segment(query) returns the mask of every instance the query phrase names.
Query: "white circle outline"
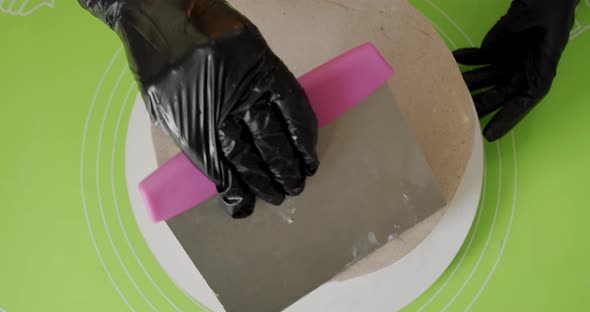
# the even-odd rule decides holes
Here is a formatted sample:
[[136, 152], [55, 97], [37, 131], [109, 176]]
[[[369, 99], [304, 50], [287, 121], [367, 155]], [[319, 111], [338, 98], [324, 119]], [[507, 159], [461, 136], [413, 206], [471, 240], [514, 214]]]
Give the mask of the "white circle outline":
[[[84, 213], [89, 234], [98, 257], [104, 270], [116, 291], [131, 311], [135, 311], [121, 290], [119, 286], [113, 277], [103, 257], [94, 235], [94, 231], [91, 226], [86, 195], [84, 188], [84, 158], [86, 154], [86, 142], [89, 128], [90, 120], [93, 114], [98, 97], [107, 76], [111, 70], [115, 62], [122, 52], [121, 46], [116, 51], [111, 58], [98, 83], [87, 114], [83, 134], [80, 161], [80, 189]], [[137, 255], [129, 239], [118, 210], [118, 202], [116, 202], [117, 215], [125, 237], [136, 260], [145, 274], [158, 291], [175, 310], [181, 311], [159, 287], [155, 282]], [[151, 304], [130, 275], [118, 254], [118, 252], [114, 246], [106, 222], [102, 208], [102, 201], [98, 184], [99, 178], [97, 175], [96, 180], [99, 197], [99, 204], [101, 208], [101, 213], [103, 217], [103, 224], [111, 242], [111, 246], [117, 256], [122, 267], [140, 294], [152, 308], [156, 311], [155, 307]], [[104, 116], [108, 115], [113, 95], [120, 83], [122, 75], [120, 75], [115, 86], [111, 91], [111, 95], [105, 111]], [[97, 152], [96, 171], [98, 176], [98, 165], [100, 158], [100, 144]], [[132, 84], [129, 89], [122, 108], [124, 108], [128, 99], [129, 94], [134, 84]], [[102, 138], [105, 119], [103, 118], [99, 135]], [[111, 170], [114, 170], [114, 160], [111, 160]], [[119, 126], [121, 116], [119, 116], [117, 127], [117, 132]], [[196, 305], [200, 307], [200, 304], [191, 299]], [[111, 155], [114, 157], [115, 150]], [[115, 178], [111, 177], [111, 182]], [[121, 109], [120, 115], [123, 113]]]
[[86, 141], [90, 120], [101, 88], [116, 59], [122, 51], [122, 48], [119, 48], [112, 57], [97, 85], [87, 116], [83, 132], [82, 141], [80, 161], [80, 189], [83, 209], [88, 230], [92, 242], [100, 262], [102, 265], [104, 270], [116, 291], [131, 311], [135, 311], [121, 291], [118, 285], [114, 279], [106, 264], [95, 239], [89, 217], [86, 196], [84, 188], [84, 162]]
[[121, 257], [117, 248], [114, 243], [110, 230], [107, 223], [100, 185], [100, 170], [101, 148], [103, 137], [103, 133], [108, 114], [115, 94], [120, 84], [122, 79], [126, 72], [126, 67], [123, 66], [114, 86], [112, 89], [104, 111], [98, 135], [95, 168], [95, 179], [97, 196], [100, 213], [103, 225], [105, 231], [112, 250], [114, 253], [121, 267], [137, 292], [154, 311], [158, 311], [144, 294], [135, 281], [135, 280], [131, 275]]
[[511, 132], [513, 149], [514, 167], [514, 190], [512, 207], [511, 214], [508, 227], [505, 234], [500, 251], [495, 262], [484, 283], [481, 287], [478, 292], [469, 305], [464, 311], [468, 311], [473, 305], [477, 300], [487, 285], [495, 271], [501, 259], [507, 243], [511, 230], [515, 214], [517, 197], [518, 173], [518, 166], [516, 146], [514, 131]]

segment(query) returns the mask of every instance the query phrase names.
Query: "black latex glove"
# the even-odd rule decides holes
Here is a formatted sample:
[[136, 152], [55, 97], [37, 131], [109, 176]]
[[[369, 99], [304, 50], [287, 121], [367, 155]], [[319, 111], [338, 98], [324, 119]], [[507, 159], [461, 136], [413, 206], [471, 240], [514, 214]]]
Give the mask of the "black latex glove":
[[82, 6], [108, 25], [119, 35], [124, 45], [130, 66], [136, 77], [153, 122], [171, 137], [195, 166], [215, 183], [226, 205], [228, 213], [235, 218], [247, 217], [254, 211], [255, 195], [274, 205], [282, 204], [286, 195], [296, 196], [303, 191], [306, 177], [315, 174], [319, 164], [316, 152], [318, 125], [306, 95], [294, 76], [271, 50], [256, 27], [245, 17], [222, 0], [79, 0]]
[[484, 135], [487, 140], [493, 141], [502, 137], [517, 125], [549, 91], [555, 76], [560, 57], [569, 39], [569, 34], [574, 22], [575, 8], [580, 0], [513, 0], [507, 14], [502, 17], [486, 36], [480, 48], [459, 49], [453, 53], [458, 62], [467, 65], [486, 65], [475, 70], [464, 73], [464, 78], [471, 91], [488, 87], [492, 88], [474, 96], [474, 100], [479, 116], [482, 117], [497, 111], [485, 128]]

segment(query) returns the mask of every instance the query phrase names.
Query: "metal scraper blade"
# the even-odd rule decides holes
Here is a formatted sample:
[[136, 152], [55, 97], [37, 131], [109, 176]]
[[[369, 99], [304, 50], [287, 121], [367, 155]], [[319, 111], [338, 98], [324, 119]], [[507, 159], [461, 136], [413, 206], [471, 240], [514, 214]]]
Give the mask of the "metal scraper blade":
[[321, 165], [316, 175], [308, 180], [305, 191], [300, 196], [287, 199], [280, 208], [258, 200], [255, 213], [245, 220], [230, 219], [225, 212], [219, 198], [215, 197], [188, 211], [167, 221], [169, 226], [197, 268], [211, 287], [226, 310], [243, 312], [278, 311], [284, 309], [329, 280], [352, 264], [386, 243], [391, 235], [400, 234], [443, 208], [445, 201], [436, 184], [433, 175], [403, 117], [389, 87], [385, 84], [359, 104], [327, 126], [320, 129], [318, 148]]

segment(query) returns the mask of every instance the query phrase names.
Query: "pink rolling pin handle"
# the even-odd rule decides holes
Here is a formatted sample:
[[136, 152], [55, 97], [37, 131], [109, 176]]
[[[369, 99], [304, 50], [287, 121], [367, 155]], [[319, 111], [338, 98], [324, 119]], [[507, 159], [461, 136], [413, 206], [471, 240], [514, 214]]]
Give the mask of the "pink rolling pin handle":
[[[337, 57], [302, 76], [298, 80], [305, 90], [314, 111], [318, 119], [320, 128], [327, 125], [359, 103], [388, 81], [393, 74], [393, 70], [372, 43], [365, 43]], [[214, 196], [217, 192], [214, 184], [194, 166], [183, 153], [179, 153], [141, 182], [139, 188], [151, 218], [153, 222], [165, 221], [184, 212]]]

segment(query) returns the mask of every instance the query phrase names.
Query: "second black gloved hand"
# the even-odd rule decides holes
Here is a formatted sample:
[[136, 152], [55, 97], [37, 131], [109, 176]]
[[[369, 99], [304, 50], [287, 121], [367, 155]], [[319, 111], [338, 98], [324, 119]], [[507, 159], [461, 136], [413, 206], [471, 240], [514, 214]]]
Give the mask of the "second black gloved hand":
[[256, 195], [272, 204], [281, 204], [287, 195], [298, 195], [303, 191], [306, 177], [315, 174], [319, 164], [316, 151], [318, 124], [306, 95], [294, 76], [270, 49], [258, 30], [248, 19], [220, 0], [79, 0], [81, 5], [112, 28], [123, 41], [130, 65], [138, 81], [153, 122], [172, 138], [194, 165], [214, 182], [225, 202], [228, 213], [235, 218], [247, 217], [253, 212]]
[[486, 36], [480, 48], [459, 49], [453, 53], [458, 62], [467, 65], [485, 65], [484, 67], [464, 73], [464, 78], [471, 91], [488, 87], [492, 88], [474, 96], [474, 100], [478, 113], [481, 117], [497, 111], [485, 128], [484, 135], [487, 140], [492, 141], [499, 139], [516, 126], [549, 91], [555, 76], [559, 60], [568, 41], [570, 32], [574, 22], [575, 8], [580, 0], [513, 0], [509, 10], [490, 31]]

